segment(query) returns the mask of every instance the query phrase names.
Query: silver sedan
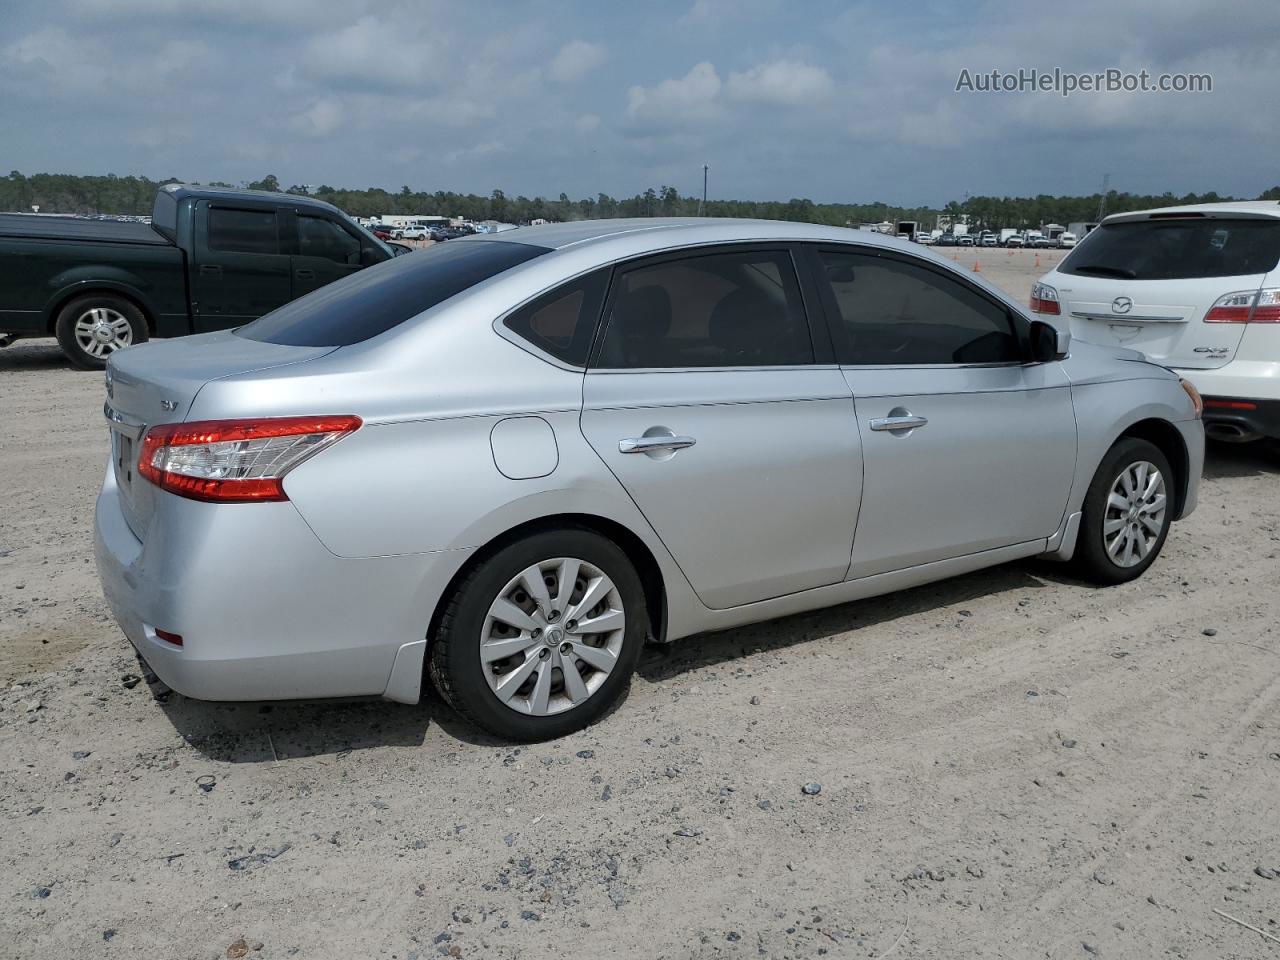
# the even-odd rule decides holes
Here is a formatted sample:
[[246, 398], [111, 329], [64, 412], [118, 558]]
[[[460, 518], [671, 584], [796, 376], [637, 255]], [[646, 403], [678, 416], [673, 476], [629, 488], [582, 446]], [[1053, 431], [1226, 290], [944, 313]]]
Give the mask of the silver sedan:
[[106, 596], [125, 635], [163, 681], [192, 698], [243, 700], [371, 695], [417, 703], [427, 677], [461, 714], [504, 738], [536, 739], [560, 736], [596, 719], [624, 693], [643, 645], [837, 604], [1035, 555], [1071, 562], [1080, 575], [1103, 585], [1134, 579], [1157, 559], [1173, 522], [1194, 509], [1204, 453], [1199, 398], [1189, 384], [1131, 351], [1074, 343], [990, 286], [918, 246], [872, 233], [776, 222], [647, 219], [546, 225], [451, 242], [359, 272], [235, 330], [137, 346], [113, 355], [105, 376], [112, 454], [96, 509], [97, 561]]

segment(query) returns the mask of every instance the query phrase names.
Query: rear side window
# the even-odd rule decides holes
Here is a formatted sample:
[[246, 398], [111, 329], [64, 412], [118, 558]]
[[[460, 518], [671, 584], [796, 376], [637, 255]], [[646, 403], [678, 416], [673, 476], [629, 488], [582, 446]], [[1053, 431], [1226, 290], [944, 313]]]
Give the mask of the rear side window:
[[814, 354], [791, 257], [786, 251], [750, 251], [687, 257], [632, 269], [619, 275], [597, 366], [605, 368], [673, 368], [795, 365], [813, 362]]
[[853, 365], [904, 365], [1020, 362], [1020, 345], [1008, 311], [965, 285], [927, 267], [899, 260], [867, 254], [824, 251], [820, 255], [823, 275], [840, 321], [836, 332], [841, 343], [841, 362]]
[[321, 217], [311, 217], [301, 213], [298, 216], [298, 253], [305, 257], [323, 257], [334, 262], [354, 265], [360, 263], [360, 241], [332, 221]]
[[210, 207], [208, 214], [208, 245], [211, 250], [260, 254], [279, 254], [275, 213], [271, 211]]
[[1242, 276], [1269, 272], [1275, 268], [1280, 257], [1280, 220], [1264, 219], [1233, 220], [1214, 218], [1189, 218], [1185, 219], [1151, 220], [1105, 224], [1092, 231], [1059, 266], [1059, 272], [1083, 276], [1111, 277], [1134, 280], [1166, 280]]
[[543, 247], [528, 244], [498, 241], [449, 243], [396, 258], [358, 272], [320, 288], [236, 330], [237, 335], [259, 341], [292, 346], [347, 346], [377, 336], [430, 308], [479, 283], [549, 251]]
[[564, 362], [576, 366], [585, 366], [597, 322], [608, 285], [609, 270], [597, 271], [563, 285], [544, 295], [507, 317], [504, 323], [511, 331], [538, 348]]

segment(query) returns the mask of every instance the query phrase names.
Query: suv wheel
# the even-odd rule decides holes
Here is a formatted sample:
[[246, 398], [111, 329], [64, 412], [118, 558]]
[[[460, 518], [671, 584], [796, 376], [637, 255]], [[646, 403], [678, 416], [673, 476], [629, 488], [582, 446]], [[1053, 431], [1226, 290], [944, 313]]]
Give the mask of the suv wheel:
[[641, 581], [623, 551], [604, 537], [583, 528], [539, 533], [500, 549], [471, 572], [450, 597], [431, 645], [429, 668], [435, 687], [458, 713], [495, 735], [518, 742], [558, 738], [589, 725], [615, 703], [626, 690], [649, 629]]
[[1136, 579], [1153, 563], [1163, 548], [1173, 516], [1174, 477], [1166, 457], [1154, 444], [1137, 438], [1126, 437], [1120, 439], [1104, 457], [1087, 492], [1075, 556], [1077, 570], [1087, 579], [1103, 584], [1116, 584]]

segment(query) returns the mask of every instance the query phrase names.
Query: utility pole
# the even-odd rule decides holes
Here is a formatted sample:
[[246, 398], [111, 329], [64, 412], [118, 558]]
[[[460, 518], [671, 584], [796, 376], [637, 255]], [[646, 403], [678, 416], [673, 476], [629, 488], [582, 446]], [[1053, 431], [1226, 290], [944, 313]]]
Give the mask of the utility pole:
[[1100, 223], [1104, 217], [1110, 174], [1105, 172], [1102, 182], [1100, 200], [1096, 218], [1096, 221]]
[[709, 166], [704, 163], [703, 167], [704, 177], [702, 197], [699, 205], [698, 212], [699, 217], [703, 216], [707, 198], [707, 183]]

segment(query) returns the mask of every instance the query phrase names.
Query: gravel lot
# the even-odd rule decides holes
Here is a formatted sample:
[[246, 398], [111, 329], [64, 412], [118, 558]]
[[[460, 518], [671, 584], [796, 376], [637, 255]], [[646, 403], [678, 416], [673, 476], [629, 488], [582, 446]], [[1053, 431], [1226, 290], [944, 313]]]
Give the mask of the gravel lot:
[[[0, 957], [692, 957], [1278, 957], [1280, 945], [1216, 914], [1215, 908], [1280, 938], [1280, 645], [1275, 588], [1280, 572], [1280, 464], [1253, 450], [1213, 448], [1197, 514], [1175, 527], [1162, 558], [1142, 580], [1107, 591], [1086, 587], [1048, 563], [1018, 563], [903, 593], [649, 650], [627, 701], [597, 727], [563, 741], [517, 749], [488, 739], [431, 701], [417, 708], [383, 703], [217, 705], [153, 696], [101, 600], [91, 557], [91, 510], [106, 456], [100, 376], [68, 370], [51, 340], [0, 351], [0, 680]], [[1037, 271], [1031, 251], [956, 252], [1023, 299]]]

